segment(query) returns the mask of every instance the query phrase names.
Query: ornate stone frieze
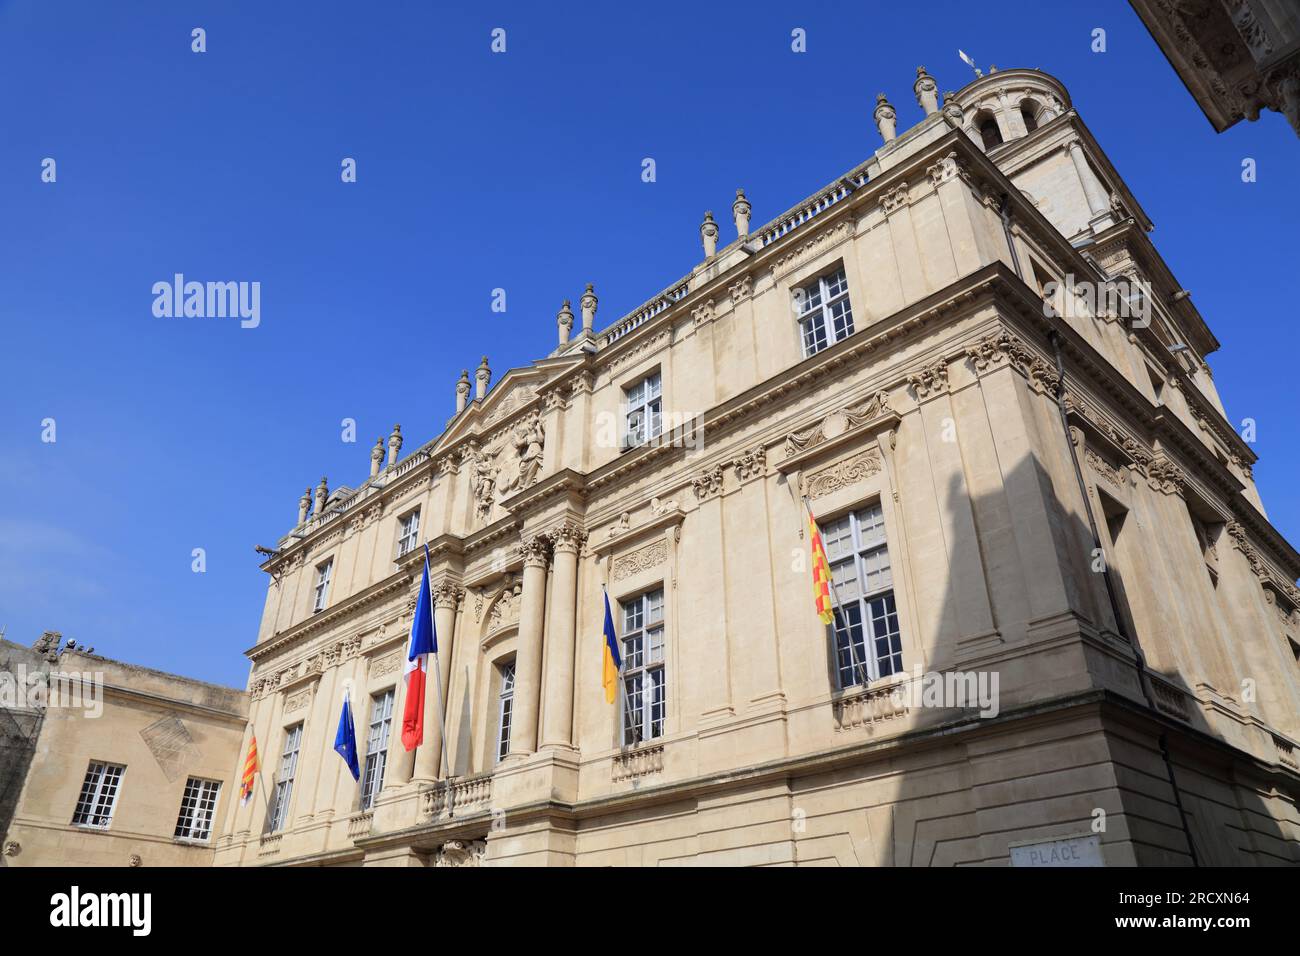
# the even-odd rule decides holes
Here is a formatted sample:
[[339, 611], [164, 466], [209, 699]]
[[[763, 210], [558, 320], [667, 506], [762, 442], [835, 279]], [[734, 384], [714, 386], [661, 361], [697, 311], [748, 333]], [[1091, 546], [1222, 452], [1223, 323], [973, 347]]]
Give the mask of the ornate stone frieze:
[[723, 489], [723, 470], [721, 464], [698, 475], [692, 479], [692, 488], [697, 499], [702, 501], [720, 494]]
[[734, 459], [732, 463], [739, 481], [746, 482], [755, 478], [761, 478], [766, 470], [766, 448], [760, 445], [751, 449]]
[[886, 192], [882, 198], [882, 204], [886, 214], [890, 214], [907, 205], [910, 200], [910, 191], [907, 183], [902, 183]]
[[851, 234], [854, 225], [846, 219], [798, 244], [789, 251], [776, 259], [774, 267], [778, 273], [787, 271], [813, 258], [826, 248], [830, 247]]
[[286, 696], [284, 703], [284, 714], [290, 714], [295, 713], [306, 708], [310, 703], [314, 695], [314, 687], [307, 687]]
[[801, 452], [834, 438], [847, 431], [894, 411], [890, 405], [887, 392], [881, 390], [865, 402], [833, 411], [821, 421], [810, 428], [788, 435], [785, 444], [785, 457], [789, 458]]
[[923, 400], [933, 394], [937, 395], [947, 391], [948, 385], [948, 365], [946, 360], [941, 360], [909, 376], [907, 380], [919, 399]]
[[753, 278], [749, 274], [741, 277], [738, 281], [729, 286], [728, 293], [733, 307], [743, 300], [751, 296], [753, 289]]
[[1122, 470], [1112, 464], [1092, 449], [1088, 448], [1085, 452], [1085, 459], [1095, 473], [1104, 478], [1117, 488], [1123, 488], [1126, 484]]
[[664, 563], [667, 558], [667, 541], [657, 540], [629, 554], [621, 556], [614, 560], [611, 570], [611, 580], [620, 581]]
[[807, 475], [804, 480], [804, 493], [812, 500], [856, 483], [880, 472], [882, 465], [882, 459], [877, 451], [873, 450], [860, 453], [819, 471]]
[[381, 677], [394, 672], [401, 668], [403, 655], [400, 651], [386, 655], [370, 662], [370, 677]]
[[704, 325], [712, 321], [716, 315], [716, 309], [714, 300], [710, 298], [692, 310], [692, 314], [696, 327]]
[[1162, 455], [1151, 460], [1147, 467], [1146, 477], [1149, 485], [1153, 490], [1166, 494], [1183, 494], [1186, 478], [1182, 470], [1167, 458]]

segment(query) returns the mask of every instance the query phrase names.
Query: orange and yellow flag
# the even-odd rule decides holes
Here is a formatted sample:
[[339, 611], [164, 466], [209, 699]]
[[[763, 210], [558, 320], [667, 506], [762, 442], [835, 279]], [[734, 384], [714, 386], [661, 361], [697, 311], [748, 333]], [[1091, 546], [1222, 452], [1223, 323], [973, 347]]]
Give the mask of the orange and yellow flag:
[[246, 805], [251, 798], [254, 790], [255, 776], [259, 768], [259, 761], [255, 733], [251, 738], [249, 748], [241, 780], [241, 788], [240, 793], [241, 805]]
[[830, 569], [818, 527], [811, 511], [805, 503], [808, 517], [811, 546], [813, 585], [815, 605], [818, 616], [824, 624], [831, 624], [833, 620], [833, 609], [830, 596]]

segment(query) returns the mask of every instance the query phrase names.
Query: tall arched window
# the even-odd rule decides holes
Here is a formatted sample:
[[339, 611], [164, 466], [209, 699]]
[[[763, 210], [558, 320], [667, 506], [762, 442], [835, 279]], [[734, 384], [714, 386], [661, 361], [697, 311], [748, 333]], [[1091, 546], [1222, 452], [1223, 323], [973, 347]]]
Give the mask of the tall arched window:
[[996, 119], [991, 114], [985, 113], [977, 117], [975, 123], [986, 151], [1002, 143], [1003, 139]]
[[1037, 103], [1030, 99], [1026, 99], [1021, 102], [1020, 110], [1024, 123], [1027, 132], [1032, 133], [1038, 128], [1037, 116], [1039, 111], [1039, 107]]

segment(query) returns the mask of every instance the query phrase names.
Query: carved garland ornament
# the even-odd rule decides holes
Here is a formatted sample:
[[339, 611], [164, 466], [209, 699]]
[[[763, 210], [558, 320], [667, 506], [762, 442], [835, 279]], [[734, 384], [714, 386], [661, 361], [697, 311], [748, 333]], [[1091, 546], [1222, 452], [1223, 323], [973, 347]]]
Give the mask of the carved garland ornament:
[[620, 557], [614, 561], [611, 571], [611, 580], [620, 581], [657, 566], [665, 562], [667, 558], [667, 542], [660, 540], [652, 543], [630, 554]]
[[880, 391], [865, 402], [833, 411], [814, 427], [787, 435], [785, 447], [785, 457], [789, 458], [801, 452], [834, 438], [847, 431], [894, 411], [890, 405], [888, 395], [885, 391]]
[[812, 500], [856, 483], [880, 472], [882, 467], [882, 461], [877, 451], [867, 451], [837, 463], [831, 467], [809, 475], [804, 482], [804, 493]]

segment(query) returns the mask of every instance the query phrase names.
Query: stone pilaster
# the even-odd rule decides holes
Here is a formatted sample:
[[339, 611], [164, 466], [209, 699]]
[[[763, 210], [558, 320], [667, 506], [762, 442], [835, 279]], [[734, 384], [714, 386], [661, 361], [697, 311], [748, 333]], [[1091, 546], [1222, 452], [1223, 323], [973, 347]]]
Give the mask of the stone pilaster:
[[435, 779], [443, 775], [442, 749], [443, 739], [442, 716], [447, 705], [455, 636], [456, 613], [463, 591], [452, 582], [445, 580], [433, 586], [434, 617], [438, 646], [438, 662], [430, 661], [426, 684], [424, 741], [416, 751], [415, 777], [422, 780]]
[[509, 757], [523, 756], [533, 753], [537, 746], [541, 680], [546, 581], [550, 542], [546, 536], [536, 534], [525, 538], [520, 547], [523, 560], [523, 584], [516, 659], [514, 702]]

